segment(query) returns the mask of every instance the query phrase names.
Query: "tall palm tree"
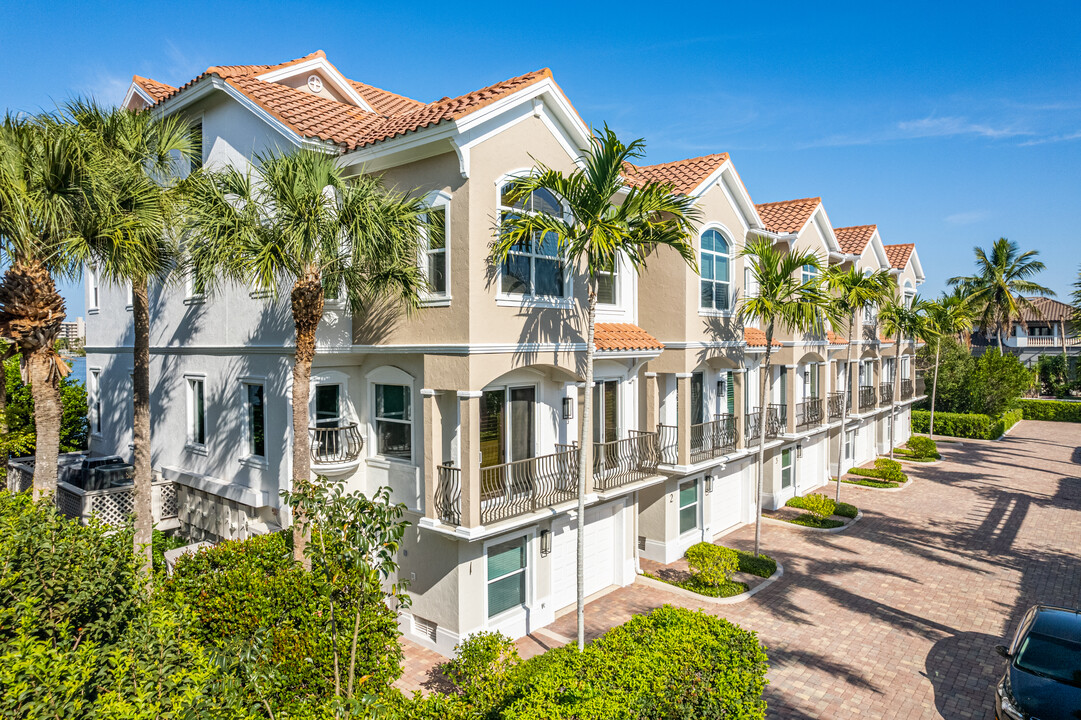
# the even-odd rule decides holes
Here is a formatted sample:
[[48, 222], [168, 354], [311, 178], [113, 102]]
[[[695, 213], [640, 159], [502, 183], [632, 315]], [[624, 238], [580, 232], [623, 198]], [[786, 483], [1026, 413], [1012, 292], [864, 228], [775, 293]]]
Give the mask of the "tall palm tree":
[[[552, 192], [566, 204], [570, 217], [545, 213], [512, 215], [504, 219], [490, 256], [494, 264], [504, 264], [513, 248], [529, 244], [535, 238], [554, 238], [563, 257], [575, 268], [584, 264], [587, 279], [585, 389], [580, 448], [592, 439], [592, 420], [594, 340], [598, 275], [613, 272], [621, 258], [637, 271], [645, 266], [648, 254], [660, 245], [674, 248], [688, 265], [697, 269], [694, 250], [688, 239], [699, 215], [690, 197], [675, 194], [671, 184], [651, 182], [627, 190], [622, 175], [626, 162], [644, 155], [644, 141], [639, 139], [624, 145], [606, 125], [602, 133], [591, 138], [591, 147], [584, 152], [583, 166], [569, 175], [540, 164], [534, 173], [511, 184], [509, 201], [515, 203], [528, 198], [536, 191]], [[584, 647], [584, 546], [585, 490], [587, 474], [592, 472], [584, 453], [580, 454], [578, 472], [577, 570], [577, 638], [579, 650]], [[626, 189], [621, 203], [616, 196]]]
[[11, 340], [20, 355], [25, 379], [30, 382], [35, 408], [36, 457], [33, 485], [35, 499], [56, 491], [61, 419], [59, 380], [70, 371], [54, 348], [65, 314], [65, 305], [55, 286], [53, 272], [65, 272], [58, 259], [59, 244], [69, 235], [85, 203], [83, 183], [87, 172], [86, 158], [72, 127], [45, 116], [27, 117], [6, 117], [0, 127], [0, 251], [8, 268], [0, 285], [0, 336]]
[[928, 319], [935, 332], [935, 360], [929, 424], [929, 436], [933, 439], [935, 407], [941, 343], [941, 338], [949, 336], [961, 340], [967, 337], [975, 317], [972, 304], [961, 288], [957, 286], [952, 293], [943, 293], [939, 299], [928, 306]]
[[977, 309], [981, 330], [985, 333], [992, 330], [996, 333], [999, 351], [1002, 352], [1002, 334], [1016, 318], [1023, 323], [1022, 310], [1030, 310], [1039, 316], [1039, 310], [1023, 294], [1054, 296], [1054, 291], [1030, 279], [1045, 269], [1044, 263], [1036, 259], [1040, 252], [1032, 250], [1021, 253], [1018, 244], [1001, 237], [993, 243], [989, 254], [979, 247], [974, 248], [976, 259], [976, 274], [952, 277], [946, 282], [963, 287]]
[[69, 118], [78, 125], [87, 147], [97, 156], [99, 169], [88, 183], [90, 204], [80, 221], [80, 231], [64, 244], [65, 258], [76, 267], [95, 267], [99, 280], [132, 286], [133, 337], [134, 549], [144, 577], [148, 581], [152, 573], [152, 497], [151, 432], [148, 282], [152, 280], [165, 283], [177, 263], [178, 247], [173, 230], [179, 205], [180, 176], [195, 149], [187, 123], [178, 118], [162, 118], [150, 113], [138, 113], [118, 108], [103, 108], [90, 101], [77, 100], [65, 107]]
[[[756, 236], [746, 244], [741, 253], [751, 271], [757, 290], [755, 294], [745, 294], [738, 305], [741, 322], [758, 324], [765, 332], [765, 354], [759, 373], [759, 415], [756, 494], [755, 554], [759, 555], [761, 528], [761, 500], [763, 479], [768, 389], [771, 370], [772, 343], [777, 326], [787, 333], [824, 332], [826, 325], [838, 327], [838, 315], [825, 292], [819, 258], [811, 251], [782, 251], [768, 238]], [[814, 275], [806, 280], [802, 279], [803, 268], [814, 268]]]
[[930, 304], [923, 300], [917, 294], [908, 304], [902, 299], [891, 298], [883, 307], [880, 316], [885, 334], [894, 337], [895, 351], [890, 414], [890, 459], [894, 460], [895, 440], [896, 411], [900, 397], [900, 370], [901, 348], [905, 338], [927, 341], [934, 333], [933, 325], [929, 321]]
[[[250, 286], [276, 296], [288, 288], [295, 333], [295, 358], [292, 374], [292, 486], [299, 489], [311, 481], [309, 429], [309, 387], [317, 330], [328, 294], [347, 300], [353, 313], [360, 316], [375, 297], [394, 298], [407, 309], [417, 307], [419, 291], [426, 286], [417, 262], [424, 207], [421, 200], [390, 192], [376, 176], [346, 177], [333, 156], [313, 150], [298, 150], [287, 154], [257, 156], [255, 173], [231, 168], [207, 172], [190, 183], [185, 213], [191, 271], [211, 291], [226, 281]], [[294, 508], [294, 555], [305, 564], [304, 507]]]
[[836, 501], [840, 503], [840, 492], [845, 440], [845, 429], [850, 399], [848, 392], [851, 384], [851, 371], [856, 315], [863, 308], [868, 305], [880, 305], [892, 286], [888, 273], [881, 270], [866, 274], [854, 266], [845, 271], [839, 266], [833, 266], [826, 272], [824, 281], [830, 294], [830, 303], [837, 317], [843, 319], [847, 330], [847, 342], [845, 372], [845, 380], [843, 384], [844, 400], [841, 413], [841, 434], [838, 448]]
[[1073, 306], [1073, 310], [1071, 316], [1071, 321], [1075, 327], [1075, 333], [1078, 326], [1081, 326], [1081, 270], [1079, 270], [1076, 279], [1072, 285], [1073, 289], [1071, 293], [1071, 299]]

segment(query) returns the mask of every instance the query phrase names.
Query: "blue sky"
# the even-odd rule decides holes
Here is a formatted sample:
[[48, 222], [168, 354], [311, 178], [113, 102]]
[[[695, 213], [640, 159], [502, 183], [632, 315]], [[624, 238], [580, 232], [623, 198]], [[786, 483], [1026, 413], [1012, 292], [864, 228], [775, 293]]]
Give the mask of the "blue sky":
[[[425, 101], [455, 95], [541, 67], [548, 67], [588, 123], [610, 123], [623, 138], [645, 137], [650, 163], [728, 150], [756, 203], [821, 195], [834, 226], [877, 223], [885, 243], [916, 242], [928, 279], [920, 292], [936, 295], [948, 276], [970, 272], [973, 246], [1005, 236], [1039, 252], [1049, 268], [1040, 280], [1066, 299], [1081, 260], [1081, 3], [707, 3], [703, 4], [499, 3], [378, 3], [97, 3], [3, 4], [0, 8], [0, 47], [6, 71], [0, 75], [0, 100], [9, 110], [47, 109], [75, 92], [118, 102], [134, 72], [178, 85], [213, 64], [273, 63], [323, 49], [345, 75]], [[83, 312], [82, 291], [65, 288], [71, 316]]]

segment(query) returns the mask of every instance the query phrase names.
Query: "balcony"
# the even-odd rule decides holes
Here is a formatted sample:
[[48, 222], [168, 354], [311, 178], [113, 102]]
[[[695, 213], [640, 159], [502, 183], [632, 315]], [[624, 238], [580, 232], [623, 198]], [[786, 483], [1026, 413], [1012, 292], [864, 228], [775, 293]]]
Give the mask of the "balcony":
[[716, 416], [714, 421], [691, 425], [691, 460], [693, 464], [721, 456], [734, 451], [738, 438], [738, 430], [733, 414], [721, 414]]
[[914, 393], [914, 385], [912, 379], [905, 379], [901, 381], [901, 397], [905, 399], [913, 397]]
[[461, 469], [448, 464], [438, 466], [436, 494], [435, 492], [436, 515], [440, 521], [448, 524], [461, 525]]
[[874, 408], [876, 404], [875, 390], [873, 386], [865, 386], [861, 385], [859, 388], [859, 394], [858, 398], [860, 411]]
[[579, 459], [578, 449], [573, 447], [553, 454], [480, 468], [481, 508], [480, 513], [481, 524], [487, 524], [515, 517], [577, 498], [577, 475]]
[[678, 433], [676, 425], [658, 425], [658, 438], [660, 458], [661, 463], [669, 465], [678, 465]]
[[819, 398], [810, 398], [801, 402], [796, 405], [796, 427], [797, 431], [805, 431], [818, 426], [822, 423], [823, 418], [822, 407], [822, 400]]
[[833, 392], [828, 395], [827, 403], [828, 409], [828, 417], [830, 421], [841, 418], [845, 401], [845, 392]]
[[360, 454], [363, 448], [363, 438], [356, 423], [352, 423], [335, 427], [317, 427], [309, 428], [310, 440], [310, 454], [313, 472], [326, 475], [338, 475], [350, 472], [360, 465]]
[[[786, 406], [777, 404], [768, 405], [765, 426], [765, 439], [773, 439], [783, 432], [786, 426], [787, 418]], [[747, 413], [745, 430], [747, 442], [750, 443], [759, 440], [759, 425], [761, 417], [761, 409], [756, 407], [753, 412]]]
[[593, 449], [594, 487], [598, 490], [612, 490], [647, 478], [655, 474], [660, 457], [658, 434], [650, 432], [631, 431], [629, 438], [603, 443], [595, 442]]
[[883, 406], [892, 404], [894, 389], [894, 384], [891, 382], [884, 382], [880, 384], [880, 401]]

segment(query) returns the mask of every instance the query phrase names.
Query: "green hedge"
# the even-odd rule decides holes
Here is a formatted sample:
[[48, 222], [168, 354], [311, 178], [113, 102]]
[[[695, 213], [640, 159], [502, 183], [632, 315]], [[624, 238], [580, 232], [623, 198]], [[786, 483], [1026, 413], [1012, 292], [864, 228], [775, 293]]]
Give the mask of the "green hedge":
[[1081, 402], [1075, 402], [1023, 399], [1016, 402], [1017, 407], [1022, 411], [1024, 420], [1038, 420], [1062, 422], [1081, 422]]
[[[1024, 417], [1021, 410], [1008, 410], [998, 418], [993, 418], [987, 415], [977, 414], [935, 412], [935, 434], [962, 438], [995, 440]], [[912, 431], [916, 433], [928, 433], [930, 424], [930, 411], [912, 410]]]

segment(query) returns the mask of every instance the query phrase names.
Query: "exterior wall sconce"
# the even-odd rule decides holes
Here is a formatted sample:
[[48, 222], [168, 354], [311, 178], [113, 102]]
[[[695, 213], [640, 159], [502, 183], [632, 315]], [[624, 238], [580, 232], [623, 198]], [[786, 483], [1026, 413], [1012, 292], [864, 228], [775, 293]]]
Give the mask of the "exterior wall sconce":
[[562, 416], [564, 420], [570, 420], [574, 418], [573, 409], [573, 399], [569, 397], [564, 397], [562, 400]]
[[712, 475], [705, 475], [704, 490], [705, 494], [710, 494], [713, 490], [713, 483], [714, 479]]
[[540, 551], [542, 557], [546, 557], [551, 553], [552, 547], [552, 532], [546, 529], [541, 531], [540, 536]]
[[803, 456], [803, 451], [802, 444], [797, 444], [796, 449], [796, 454], [797, 458], [802, 458]]

